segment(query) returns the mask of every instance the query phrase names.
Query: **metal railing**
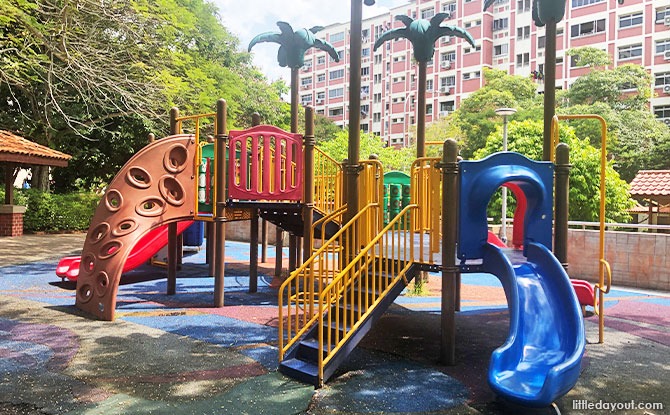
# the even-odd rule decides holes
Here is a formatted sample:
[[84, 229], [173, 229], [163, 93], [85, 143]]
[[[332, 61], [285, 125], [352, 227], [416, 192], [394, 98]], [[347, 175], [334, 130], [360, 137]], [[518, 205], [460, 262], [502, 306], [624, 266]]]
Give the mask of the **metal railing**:
[[[416, 216], [417, 205], [408, 205], [352, 259], [322, 291], [319, 296], [317, 317], [319, 350], [324, 352], [318, 354], [319, 384], [323, 383], [325, 366], [345, 344], [376, 308], [388, 293], [399, 283], [408, 284], [407, 274], [415, 262], [416, 254], [414, 241], [417, 236], [421, 239], [421, 231], [416, 231], [411, 219]], [[400, 223], [410, 223], [408, 230], [397, 230]], [[381, 207], [377, 204], [368, 206], [380, 211]]]
[[326, 214], [336, 211], [343, 206], [343, 175], [341, 163], [338, 162], [319, 149], [315, 147], [314, 156], [314, 207], [322, 212]]
[[[442, 186], [442, 175], [441, 170], [437, 167], [442, 159], [439, 158], [419, 158], [414, 161], [411, 168], [411, 192], [410, 203], [418, 205], [422, 207], [414, 212], [418, 215], [413, 222], [422, 232], [429, 234], [430, 253], [436, 253], [440, 251], [442, 200], [441, 196]], [[432, 264], [432, 255], [429, 255], [428, 260]], [[422, 257], [422, 261], [427, 260]], [[420, 243], [424, 243], [422, 239]], [[421, 250], [423, 253], [423, 246]]]

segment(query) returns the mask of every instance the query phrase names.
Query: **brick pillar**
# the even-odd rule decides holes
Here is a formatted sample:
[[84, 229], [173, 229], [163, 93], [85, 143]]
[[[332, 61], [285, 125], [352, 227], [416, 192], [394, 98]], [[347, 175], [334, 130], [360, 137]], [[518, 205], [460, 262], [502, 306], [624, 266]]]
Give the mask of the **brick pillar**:
[[26, 206], [6, 205], [0, 205], [0, 236], [11, 236], [11, 237], [23, 235], [23, 216], [26, 210]]

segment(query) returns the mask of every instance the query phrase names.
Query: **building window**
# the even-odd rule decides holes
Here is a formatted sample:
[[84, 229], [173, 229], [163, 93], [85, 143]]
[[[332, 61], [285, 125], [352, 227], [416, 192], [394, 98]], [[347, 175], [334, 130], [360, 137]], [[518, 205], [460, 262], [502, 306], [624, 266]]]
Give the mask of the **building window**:
[[312, 85], [312, 79], [311, 77], [301, 78], [301, 86], [306, 87], [308, 87]]
[[378, 84], [381, 83], [382, 77], [382, 75], [380, 74], [374, 74], [373, 77], [373, 82], [374, 84]]
[[369, 57], [370, 55], [370, 48], [363, 48], [362, 51], [362, 57], [365, 58]]
[[474, 50], [470, 47], [466, 47], [463, 49], [463, 53], [466, 54], [474, 52], [477, 52], [481, 50], [481, 46], [479, 45], [475, 47]]
[[362, 67], [361, 70], [361, 76], [366, 77], [364, 76], [369, 76], [370, 72], [370, 68], [368, 67]]
[[392, 118], [391, 121], [393, 124], [397, 124], [404, 123], [404, 117], [394, 117], [396, 118]]
[[321, 82], [325, 82], [326, 78], [325, 74], [323, 73], [319, 74], [317, 74], [317, 82], [319, 83]]
[[442, 87], [447, 87], [456, 85], [455, 84], [455, 76], [446, 76], [448, 77], [441, 78], [441, 82], [440, 82]]
[[593, 4], [599, 3], [604, 1], [606, 0], [572, 0], [572, 7], [574, 8], [583, 6], [587, 6]]
[[531, 0], [518, 0], [517, 3], [517, 12], [521, 13], [524, 12], [529, 12], [531, 9]]
[[670, 72], [663, 72], [661, 73], [656, 73], [655, 76], [655, 86], [659, 86], [670, 85]]
[[546, 36], [541, 36], [537, 38], [537, 43], [538, 49], [544, 49], [546, 44]]
[[317, 65], [321, 65], [325, 64], [325, 56], [321, 55], [323, 56], [317, 56]]
[[443, 53], [440, 56], [440, 60], [441, 62], [448, 61], [452, 62], [456, 60], [456, 52], [454, 51], [451, 51]]
[[342, 32], [334, 33], [330, 35], [330, 42], [333, 43], [343, 41], [345, 37], [345, 34], [343, 30]]
[[517, 40], [519, 40], [526, 39], [530, 37], [530, 26], [523, 26], [525, 27], [521, 27], [517, 28]]
[[657, 118], [666, 119], [670, 119], [670, 105], [665, 105], [661, 106], [655, 106], [654, 109], [654, 113]]
[[481, 25], [481, 19], [477, 19], [477, 20], [470, 21], [465, 23], [465, 28], [468, 29], [466, 28], [476, 27]]
[[301, 95], [301, 97], [300, 99], [302, 104], [305, 105], [310, 104], [312, 100], [312, 94], [308, 94], [306, 95]]
[[376, 112], [374, 113], [373, 114], [373, 122], [381, 122], [381, 112]]
[[448, 13], [452, 15], [455, 13], [456, 9], [456, 2], [449, 2], [451, 3], [446, 3], [442, 5], [441, 11], [445, 13]]
[[493, 22], [493, 31], [503, 30], [508, 28], [509, 24], [509, 19], [507, 18], [501, 18], [499, 19], [495, 19]]
[[432, 79], [428, 79], [426, 82], [426, 91], [432, 91], [433, 89], [433, 85], [434, 83]]
[[619, 17], [619, 28], [625, 28], [633, 26], [641, 25], [643, 22], [643, 12], [636, 12], [636, 13], [625, 15]]
[[426, 105], [426, 115], [432, 115], [433, 111], [433, 104], [431, 103]]
[[328, 92], [330, 100], [331, 99], [336, 98], [343, 97], [344, 93], [344, 88], [336, 88], [334, 89], [330, 89]]
[[330, 81], [331, 80], [339, 79], [344, 77], [344, 69], [338, 69], [330, 72], [329, 77]]
[[406, 60], [406, 56], [404, 54], [402, 55], [394, 56], [393, 58], [393, 62], [402, 62]]
[[435, 14], [435, 11], [433, 7], [430, 8], [426, 9], [425, 9], [421, 11], [421, 19], [428, 19], [432, 18]]
[[655, 50], [656, 54], [662, 54], [666, 52], [666, 51], [670, 51], [670, 39], [666, 39], [664, 40], [660, 40], [655, 42]]
[[500, 44], [502, 45], [498, 45], [494, 46], [494, 56], [497, 57], [503, 56], [508, 54], [508, 49], [509, 45], [507, 44]]
[[365, 99], [369, 96], [370, 88], [368, 85], [364, 85], [366, 86], [361, 86], [361, 98]]
[[382, 94], [380, 93], [374, 93], [373, 96], [373, 103], [380, 103], [382, 99]]
[[624, 46], [618, 48], [618, 59], [620, 60], [631, 59], [636, 58], [642, 56], [642, 44], [635, 44], [633, 45]]
[[318, 92], [316, 96], [317, 101], [323, 101], [325, 98], [325, 92]]
[[333, 108], [329, 109], [329, 116], [332, 117], [339, 117], [343, 115], [344, 113], [342, 106], [337, 108]]
[[586, 22], [571, 26], [571, 38], [590, 35], [603, 32], [606, 30], [606, 23], [605, 19], [599, 19], [601, 20]]
[[669, 7], [665, 7], [657, 9], [656, 10], [656, 17], [655, 22], [658, 24], [664, 23], [665, 18], [669, 16], [670, 16], [670, 5]]
[[394, 77], [393, 79], [393, 83], [397, 83], [404, 82], [406, 78], [405, 78], [404, 74], [403, 76]]
[[516, 66], [519, 67], [524, 66], [528, 66], [530, 63], [530, 55], [527, 51], [527, 53], [519, 54], [516, 55]]
[[445, 102], [440, 102], [439, 104], [439, 108], [440, 112], [447, 112], [454, 111], [455, 105], [454, 101], [447, 101]]
[[381, 54], [378, 54], [374, 56], [374, 63], [377, 64], [381, 64], [383, 59]]

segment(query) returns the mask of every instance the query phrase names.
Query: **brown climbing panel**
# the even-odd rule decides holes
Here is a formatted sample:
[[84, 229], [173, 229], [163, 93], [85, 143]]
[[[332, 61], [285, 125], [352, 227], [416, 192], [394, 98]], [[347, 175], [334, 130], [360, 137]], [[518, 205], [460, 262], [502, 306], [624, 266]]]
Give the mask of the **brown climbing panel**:
[[117, 292], [123, 266], [133, 246], [150, 230], [170, 222], [193, 219], [195, 204], [195, 162], [196, 148], [194, 135], [175, 135], [153, 142], [132, 157], [113, 179], [96, 210], [84, 244], [76, 292], [76, 307], [101, 319], [110, 321], [114, 319]]

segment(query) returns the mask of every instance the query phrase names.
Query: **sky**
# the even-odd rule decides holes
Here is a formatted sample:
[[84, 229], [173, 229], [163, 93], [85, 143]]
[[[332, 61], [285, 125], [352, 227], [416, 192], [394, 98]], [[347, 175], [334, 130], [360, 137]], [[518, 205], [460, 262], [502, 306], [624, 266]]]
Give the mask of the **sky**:
[[[296, 30], [303, 28], [310, 28], [317, 25], [326, 26], [331, 24], [349, 22], [351, 12], [349, 0], [210, 0], [218, 7], [222, 22], [226, 28], [240, 39], [242, 48], [246, 48], [253, 37], [264, 32], [279, 32], [276, 21], [284, 21], [288, 23]], [[276, 57], [279, 45], [272, 43], [259, 43], [252, 50], [253, 62], [271, 81], [282, 78], [288, 83], [290, 79], [290, 68], [279, 68]], [[363, 18], [388, 13], [390, 8], [409, 3], [409, 0], [377, 0], [375, 6], [363, 6]]]

